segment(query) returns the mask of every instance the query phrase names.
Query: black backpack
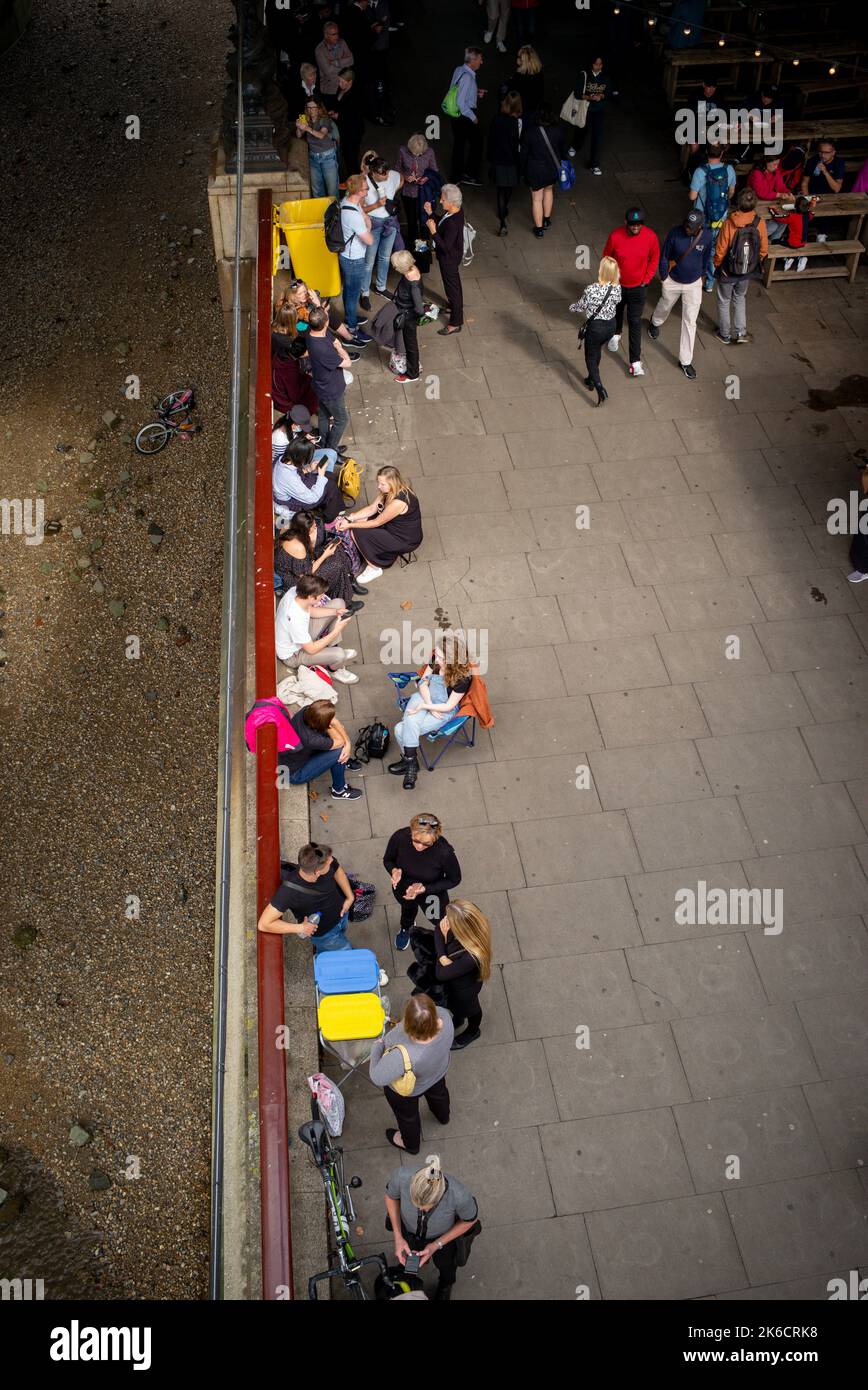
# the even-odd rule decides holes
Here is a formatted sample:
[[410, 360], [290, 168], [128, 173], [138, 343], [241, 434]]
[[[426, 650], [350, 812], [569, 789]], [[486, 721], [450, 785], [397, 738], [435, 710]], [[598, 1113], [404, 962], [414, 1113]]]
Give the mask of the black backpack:
[[755, 214], [752, 223], [736, 229], [726, 255], [726, 271], [729, 276], [742, 278], [756, 274], [760, 264], [760, 241], [758, 227], [760, 220], [759, 215]]
[[390, 742], [390, 733], [387, 727], [376, 719], [372, 724], [361, 729], [358, 734], [354, 750], [355, 757], [365, 763], [370, 762], [371, 758], [383, 758], [388, 750]]
[[341, 211], [343, 204], [333, 200], [325, 212], [323, 222], [326, 246], [331, 251], [338, 254], [343, 253], [355, 233], [351, 233], [350, 238], [345, 238], [342, 223]]

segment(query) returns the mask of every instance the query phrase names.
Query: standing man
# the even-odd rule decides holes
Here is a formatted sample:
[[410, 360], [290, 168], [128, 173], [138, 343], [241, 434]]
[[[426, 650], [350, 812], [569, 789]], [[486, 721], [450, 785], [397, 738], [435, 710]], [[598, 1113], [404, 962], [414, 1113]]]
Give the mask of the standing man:
[[722, 227], [714, 254], [714, 265], [718, 272], [717, 288], [719, 312], [719, 325], [715, 336], [725, 343], [743, 344], [748, 342], [746, 307], [747, 292], [750, 280], [760, 276], [763, 262], [768, 254], [768, 239], [765, 223], [756, 212], [756, 195], [753, 189], [745, 187], [737, 196], [736, 207]]
[[323, 41], [316, 46], [315, 56], [320, 77], [320, 89], [323, 96], [332, 97], [337, 93], [339, 74], [342, 68], [351, 67], [353, 63], [353, 55], [347, 44], [341, 39], [337, 23], [330, 21], [323, 26]]
[[[696, 168], [691, 179], [689, 197], [711, 231], [715, 244], [721, 228], [729, 213], [731, 197], [736, 185], [736, 176], [732, 165], [722, 163], [723, 147], [717, 144], [711, 143], [706, 146], [706, 163]], [[711, 292], [714, 287], [713, 267], [705, 285], [706, 292]]]
[[485, 44], [489, 44], [496, 33], [497, 48], [500, 53], [506, 53], [505, 39], [508, 26], [511, 7], [511, 0], [479, 0], [480, 5], [487, 3], [487, 27], [484, 37]]
[[455, 104], [459, 114], [450, 116], [453, 134], [453, 152], [450, 179], [453, 184], [462, 183], [472, 186], [481, 187], [479, 175], [481, 163], [481, 132], [476, 111], [478, 99], [485, 96], [485, 90], [478, 88], [476, 75], [483, 62], [482, 50], [469, 46], [465, 51], [463, 64], [456, 68], [451, 78], [450, 89], [455, 88]]
[[314, 386], [319, 402], [319, 414], [320, 432], [323, 433], [324, 416], [328, 418], [329, 426], [322, 443], [325, 448], [337, 449], [349, 422], [349, 414], [345, 403], [346, 383], [343, 370], [350, 366], [350, 358], [337, 337], [329, 330], [327, 310], [315, 306], [308, 314], [309, 326], [306, 339]]
[[610, 233], [603, 252], [603, 258], [610, 257], [616, 261], [620, 270], [621, 297], [616, 310], [614, 335], [608, 341], [609, 350], [616, 353], [620, 346], [625, 306], [628, 320], [630, 375], [635, 376], [645, 375], [641, 360], [641, 326], [647, 286], [657, 271], [660, 259], [660, 246], [656, 234], [645, 226], [644, 212], [639, 207], [630, 207], [625, 214], [625, 226]]
[[339, 263], [342, 285], [342, 294], [346, 324], [360, 346], [371, 338], [361, 332], [361, 325], [367, 322], [366, 318], [359, 319], [359, 300], [365, 284], [367, 247], [373, 244], [370, 217], [360, 208], [367, 191], [367, 177], [360, 173], [354, 173], [347, 178], [345, 196], [341, 204], [341, 228], [344, 239], [344, 248], [339, 254]]
[[713, 277], [712, 253], [714, 241], [709, 228], [705, 225], [701, 213], [693, 211], [688, 214], [683, 223], [672, 228], [665, 238], [659, 264], [661, 295], [651, 317], [648, 332], [651, 339], [657, 339], [662, 326], [677, 301], [681, 299], [681, 329], [679, 351], [679, 366], [688, 380], [695, 380], [697, 374], [692, 364], [698, 314], [701, 306], [703, 278]]
[[726, 114], [724, 109], [716, 99], [717, 83], [715, 78], [710, 74], [701, 80], [701, 94], [687, 108], [693, 112], [694, 127], [693, 132], [695, 139], [688, 143], [689, 156], [684, 175], [684, 182], [689, 187], [696, 167], [703, 162], [702, 148], [706, 142], [706, 128], [711, 119], [717, 113], [717, 119]]
[[463, 324], [463, 292], [460, 275], [460, 267], [463, 256], [465, 219], [462, 208], [463, 195], [460, 188], [452, 183], [443, 185], [440, 198], [442, 213], [436, 222], [433, 217], [431, 203], [426, 201], [423, 206], [427, 217], [427, 228], [432, 236], [450, 313], [450, 324], [438, 330], [440, 337], [459, 333]]

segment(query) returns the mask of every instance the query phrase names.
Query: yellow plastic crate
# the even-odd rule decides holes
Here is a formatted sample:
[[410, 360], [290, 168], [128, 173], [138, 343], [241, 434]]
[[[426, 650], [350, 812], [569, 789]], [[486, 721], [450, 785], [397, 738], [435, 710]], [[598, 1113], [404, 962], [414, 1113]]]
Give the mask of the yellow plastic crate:
[[378, 995], [371, 993], [355, 993], [325, 996], [321, 1001], [318, 1010], [318, 1025], [324, 1039], [332, 1042], [376, 1038], [382, 1033], [385, 1017], [382, 1004]]

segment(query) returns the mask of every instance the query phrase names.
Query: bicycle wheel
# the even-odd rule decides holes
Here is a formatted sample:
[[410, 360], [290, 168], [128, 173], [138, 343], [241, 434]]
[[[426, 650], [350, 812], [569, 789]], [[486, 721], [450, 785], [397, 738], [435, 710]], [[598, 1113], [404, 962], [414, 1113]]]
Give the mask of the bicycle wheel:
[[138, 452], [147, 455], [155, 454], [163, 448], [169, 439], [170, 432], [166, 425], [156, 422], [142, 428], [135, 437], [135, 447]]
[[159, 402], [158, 411], [162, 414], [169, 414], [178, 410], [189, 411], [193, 406], [194, 393], [189, 387], [170, 394]]

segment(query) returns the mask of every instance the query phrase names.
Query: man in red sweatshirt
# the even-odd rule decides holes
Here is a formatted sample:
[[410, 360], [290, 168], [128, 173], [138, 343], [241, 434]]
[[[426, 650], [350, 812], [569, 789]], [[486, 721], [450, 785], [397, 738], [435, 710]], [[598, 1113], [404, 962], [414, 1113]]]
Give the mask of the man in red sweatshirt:
[[613, 257], [619, 266], [622, 295], [616, 310], [615, 332], [608, 342], [609, 350], [615, 352], [619, 350], [625, 306], [628, 320], [630, 375], [644, 376], [644, 369], [641, 362], [641, 328], [646, 289], [657, 270], [660, 257], [660, 245], [656, 234], [644, 225], [644, 212], [639, 207], [630, 207], [625, 214], [625, 226], [611, 231], [604, 248], [603, 257]]

